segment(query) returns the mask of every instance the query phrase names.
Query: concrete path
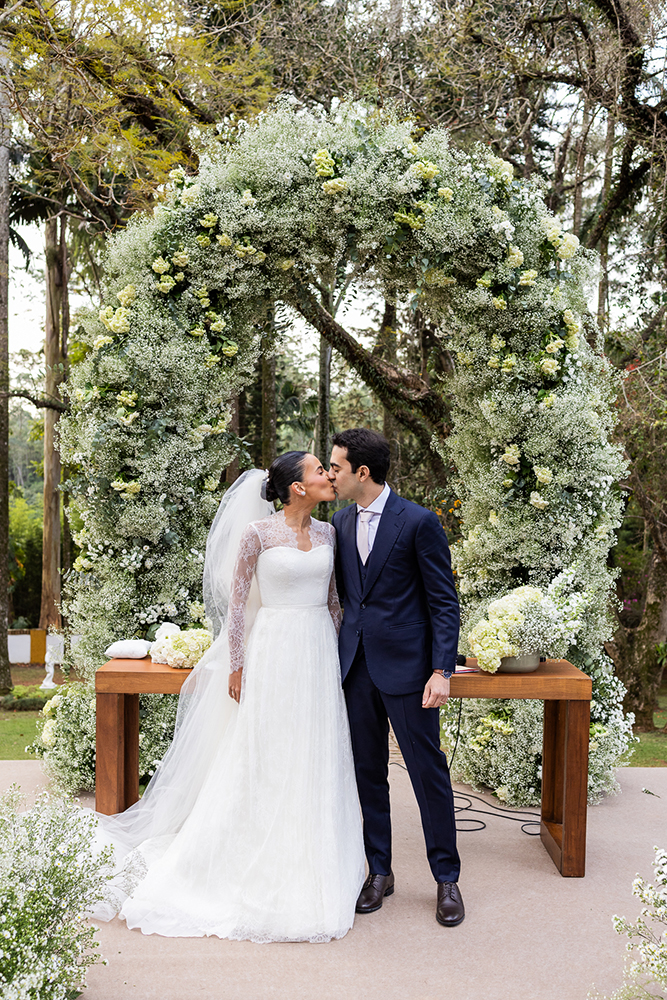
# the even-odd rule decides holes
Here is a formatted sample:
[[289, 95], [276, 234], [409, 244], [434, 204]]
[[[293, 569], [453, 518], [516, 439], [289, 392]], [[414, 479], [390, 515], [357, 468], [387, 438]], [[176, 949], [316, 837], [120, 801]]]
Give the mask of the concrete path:
[[[166, 939], [129, 931], [118, 919], [100, 927], [101, 950], [110, 965], [90, 970], [87, 1000], [416, 1000], [584, 1000], [592, 987], [609, 994], [621, 984], [625, 940], [615, 933], [610, 919], [615, 912], [635, 919], [640, 909], [630, 890], [636, 872], [650, 878], [654, 845], [667, 846], [667, 769], [627, 768], [619, 772], [623, 793], [589, 810], [588, 867], [586, 879], [561, 879], [539, 840], [521, 833], [520, 824], [485, 815], [486, 830], [459, 834], [463, 866], [461, 882], [468, 917], [457, 929], [442, 929], [433, 918], [435, 892], [425, 857], [417, 809], [405, 770], [391, 765], [396, 891], [379, 912], [359, 918], [344, 940], [323, 945], [257, 945], [208, 939]], [[17, 781], [30, 793], [42, 780], [38, 761], [0, 762], [0, 788]], [[646, 785], [656, 796], [641, 792]]]

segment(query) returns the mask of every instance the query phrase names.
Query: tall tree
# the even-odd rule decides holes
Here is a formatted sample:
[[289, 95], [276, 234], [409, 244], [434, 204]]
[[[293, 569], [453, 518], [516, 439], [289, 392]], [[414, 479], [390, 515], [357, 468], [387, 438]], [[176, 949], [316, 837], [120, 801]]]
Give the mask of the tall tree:
[[[45, 335], [45, 393], [48, 398], [58, 398], [60, 385], [66, 376], [68, 327], [69, 315], [67, 290], [68, 266], [66, 235], [66, 217], [64, 214], [46, 221], [46, 312]], [[39, 627], [46, 629], [50, 626], [61, 627], [60, 607], [61, 531], [60, 504], [61, 464], [56, 438], [56, 426], [61, 412], [51, 406], [45, 410], [44, 423], [44, 517], [41, 613]]]
[[[5, 87], [0, 84], [0, 694], [6, 693], [13, 688], [8, 653], [7, 633], [8, 629], [9, 557], [9, 357], [8, 332], [8, 297], [9, 201], [9, 167], [11, 132], [9, 104]], [[0, 74], [7, 75], [9, 62], [5, 46], [0, 38]], [[0, 12], [4, 12], [5, 3], [1, 3]]]

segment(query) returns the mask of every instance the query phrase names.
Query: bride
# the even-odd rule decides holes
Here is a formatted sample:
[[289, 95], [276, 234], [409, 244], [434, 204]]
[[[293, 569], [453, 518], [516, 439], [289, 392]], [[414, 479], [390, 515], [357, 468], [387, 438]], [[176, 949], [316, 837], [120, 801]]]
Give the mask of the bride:
[[[353, 924], [356, 901], [365, 876], [362, 834], [346, 710], [341, 686], [337, 642], [341, 614], [334, 581], [334, 528], [309, 516], [319, 502], [333, 500], [335, 493], [318, 458], [305, 452], [288, 452], [274, 461], [267, 475], [257, 469], [244, 474], [226, 493], [208, 537], [204, 580], [205, 603], [218, 636], [183, 686], [174, 741], [141, 800], [125, 812], [108, 818], [97, 813], [99, 842], [113, 845], [115, 865], [120, 866], [115, 898], [97, 917], [110, 918], [117, 910], [129, 927], [167, 936], [214, 936], [255, 941], [326, 941], [344, 936]], [[277, 499], [285, 506], [277, 515], [271, 502]]]

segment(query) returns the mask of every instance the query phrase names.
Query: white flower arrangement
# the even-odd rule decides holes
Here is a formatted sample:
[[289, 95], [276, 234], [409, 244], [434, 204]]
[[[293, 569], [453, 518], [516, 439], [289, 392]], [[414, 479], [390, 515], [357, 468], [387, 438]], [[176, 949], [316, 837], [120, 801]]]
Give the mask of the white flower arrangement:
[[30, 810], [23, 812], [19, 789], [14, 786], [0, 797], [0, 993], [4, 1000], [31, 1000], [38, 997], [62, 1000], [79, 995], [84, 987], [88, 968], [101, 961], [95, 927], [86, 919], [88, 911], [105, 898], [112, 873], [109, 848], [97, 854], [92, 849], [95, 820], [93, 815], [70, 803], [41, 795]]
[[[73, 657], [78, 671], [90, 680], [113, 638], [141, 633], [164, 616], [187, 628], [193, 621], [188, 607], [201, 599], [201, 553], [220, 495], [213, 486], [234, 454], [228, 434], [196, 434], [204, 413], [213, 428], [228, 420], [231, 401], [253, 375], [267, 305], [280, 302], [298, 310], [301, 291], [325, 260], [327, 268], [352, 265], [382, 286], [414, 297], [458, 365], [446, 388], [452, 399], [453, 431], [442, 459], [457, 466], [465, 536], [453, 552], [465, 621], [477, 620], [480, 603], [506, 592], [516, 573], [544, 591], [564, 567], [577, 563], [583, 585], [597, 595], [598, 613], [589, 607], [574, 659], [596, 658], [610, 627], [605, 611], [611, 578], [604, 561], [619, 520], [620, 498], [614, 484], [625, 472], [621, 455], [611, 442], [613, 379], [593, 336], [583, 336], [591, 258], [546, 210], [538, 184], [514, 178], [512, 166], [481, 148], [453, 149], [445, 129], [432, 129], [415, 144], [412, 123], [384, 110], [367, 116], [359, 104], [342, 102], [331, 114], [297, 111], [284, 101], [252, 125], [244, 125], [219, 157], [203, 162], [198, 178], [176, 171], [164, 202], [149, 216], [138, 217], [110, 242], [104, 311], [86, 322], [85, 340], [93, 349], [72, 369], [67, 389], [72, 410], [60, 420], [63, 457], [81, 470], [70, 484], [70, 509], [80, 529], [82, 553], [68, 584], [67, 618], [82, 638]], [[594, 686], [602, 725], [615, 724], [619, 693], [601, 674]], [[138, 399], [119, 416], [117, 396], [131, 386]], [[537, 478], [536, 468], [550, 469], [552, 481]]]
[[176, 627], [166, 634], [158, 635], [151, 648], [151, 658], [153, 662], [162, 663], [175, 668], [190, 669], [194, 667], [211, 645], [213, 638], [212, 633], [206, 629], [198, 628], [189, 629], [182, 631]]

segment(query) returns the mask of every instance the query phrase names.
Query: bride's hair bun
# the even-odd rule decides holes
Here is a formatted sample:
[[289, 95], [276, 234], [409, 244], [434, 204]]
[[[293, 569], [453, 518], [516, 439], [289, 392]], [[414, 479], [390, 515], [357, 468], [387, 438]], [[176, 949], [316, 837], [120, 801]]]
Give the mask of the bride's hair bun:
[[271, 502], [279, 500], [285, 505], [289, 504], [291, 498], [290, 493], [290, 487], [292, 483], [301, 479], [303, 474], [304, 457], [309, 453], [302, 451], [291, 451], [277, 457], [269, 468], [267, 480], [265, 481], [264, 488], [266, 499]]
[[267, 476], [264, 484], [263, 491], [262, 491], [265, 499], [270, 502], [274, 502], [278, 497], [278, 495]]

